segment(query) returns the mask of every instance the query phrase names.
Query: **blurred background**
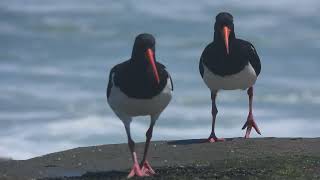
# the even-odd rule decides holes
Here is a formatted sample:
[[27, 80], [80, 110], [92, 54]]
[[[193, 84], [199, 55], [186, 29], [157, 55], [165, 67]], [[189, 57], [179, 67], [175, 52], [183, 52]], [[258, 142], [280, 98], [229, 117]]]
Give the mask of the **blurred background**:
[[[156, 59], [166, 65], [174, 81], [175, 92], [173, 100], [158, 121], [154, 131], [153, 140], [164, 140], [198, 138], [207, 138], [211, 130], [211, 106], [210, 93], [202, 80], [198, 71], [199, 58], [205, 46], [213, 40], [213, 27], [215, 15], [221, 11], [227, 11], [233, 14], [235, 23], [236, 36], [250, 41], [255, 45], [262, 62], [262, 72], [255, 86], [254, 107], [255, 118], [262, 132], [262, 137], [320, 137], [320, 85], [319, 81], [320, 29], [320, 1], [316, 0], [303, 1], [283, 0], [257, 1], [219, 1], [205, 0], [201, 1], [187, 0], [129, 1], [93, 0], [89, 1], [79, 0], [0, 0], [0, 156], [24, 159], [81, 146], [90, 146], [102, 144], [127, 142], [125, 131], [121, 122], [114, 114], [106, 102], [105, 92], [109, 70], [116, 64], [130, 58], [135, 36], [144, 31], [153, 34], [157, 41]], [[218, 96], [217, 136], [222, 137], [236, 137], [243, 136], [245, 132], [240, 129], [246, 120], [248, 112], [248, 99], [246, 91], [222, 91]], [[145, 141], [145, 131], [149, 125], [149, 120], [146, 116], [132, 122], [133, 137], [138, 142]], [[258, 137], [254, 131], [254, 137]]]

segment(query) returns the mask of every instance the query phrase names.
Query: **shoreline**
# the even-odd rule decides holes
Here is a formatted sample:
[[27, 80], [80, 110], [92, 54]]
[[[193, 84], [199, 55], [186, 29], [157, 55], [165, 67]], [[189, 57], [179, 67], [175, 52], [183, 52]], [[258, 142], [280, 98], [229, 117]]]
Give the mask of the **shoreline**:
[[0, 157], [0, 163], [3, 162], [14, 160], [12, 158], [6, 157]]
[[[155, 141], [150, 144], [149, 161], [154, 168], [159, 173], [155, 177], [147, 179], [160, 179], [166, 177], [166, 179], [186, 179], [193, 176], [202, 179], [222, 178], [226, 176], [230, 178], [240, 177], [263, 177], [263, 175], [276, 174], [270, 165], [277, 164], [288, 163], [285, 165], [281, 165], [277, 169], [289, 166], [289, 170], [285, 168], [282, 179], [294, 175], [298, 177], [305, 176], [320, 177], [320, 138], [255, 138], [251, 139], [235, 138], [229, 138], [226, 142], [212, 143], [203, 143], [204, 139], [199, 139], [168, 141]], [[109, 145], [105, 145], [86, 147], [82, 147], [54, 153], [26, 160], [12, 160], [0, 162], [0, 179], [11, 180], [47, 178], [62, 179], [89, 179], [125, 179], [128, 172], [131, 167], [132, 163], [127, 144], [113, 144]], [[141, 157], [143, 151], [144, 143], [137, 143], [136, 147], [138, 156]], [[299, 166], [307, 167], [311, 172], [300, 171], [296, 172], [303, 167]], [[55, 177], [66, 177], [64, 178], [53, 178]], [[207, 175], [202, 177], [203, 173]]]

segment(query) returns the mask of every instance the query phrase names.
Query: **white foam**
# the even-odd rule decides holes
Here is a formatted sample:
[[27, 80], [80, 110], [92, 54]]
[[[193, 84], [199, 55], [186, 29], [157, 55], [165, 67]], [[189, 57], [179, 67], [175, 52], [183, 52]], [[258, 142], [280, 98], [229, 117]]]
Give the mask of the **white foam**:
[[[122, 123], [116, 116], [99, 117], [101, 116], [89, 116], [84, 118], [60, 120], [56, 122], [26, 125], [23, 127], [19, 126], [8, 132], [0, 138], [0, 155], [6, 157], [11, 157], [15, 159], [25, 159], [67, 149], [83, 146], [96, 145], [102, 142], [97, 139], [103, 139], [103, 143], [127, 143], [124, 127]], [[251, 137], [267, 137], [271, 136], [280, 137], [313, 137], [320, 136], [318, 129], [320, 122], [312, 119], [286, 118], [277, 118], [271, 119], [256, 116], [258, 125], [264, 136], [258, 136], [254, 131]], [[157, 123], [154, 130], [153, 140], [187, 139], [196, 138], [205, 138], [209, 135], [211, 128], [211, 121], [205, 122], [200, 122], [195, 126], [182, 117], [181, 122], [184, 126], [177, 128]], [[216, 134], [221, 137], [234, 137], [243, 136], [245, 132], [240, 129], [246, 120], [238, 121], [234, 121], [235, 124], [224, 126], [223, 123], [224, 119], [220, 119], [217, 123]], [[131, 126], [131, 130], [133, 138], [137, 142], [145, 141], [145, 134], [150, 122], [147, 118], [141, 118], [139, 117], [134, 119]], [[89, 138], [91, 141], [81, 141]], [[168, 117], [163, 116], [160, 120]]]
[[[19, 86], [4, 86], [0, 88], [1, 95], [0, 96], [3, 96], [7, 94], [19, 94], [21, 93], [29, 97], [34, 97], [48, 100], [51, 99], [55, 100], [55, 101], [59, 100], [63, 102], [70, 101], [75, 101], [83, 99], [93, 99], [97, 97], [97, 96], [94, 92], [87, 90], [79, 89], [75, 87], [66, 87], [65, 84], [61, 83], [53, 84], [44, 83], [38, 84], [33, 84], [32, 86], [28, 86], [28, 84], [24, 82], [19, 84], [24, 87], [23, 89]], [[58, 93], [59, 91], [59, 96], [53, 96], [53, 95]], [[105, 94], [102, 91], [101, 94]]]
[[6, 6], [10, 11], [14, 11], [28, 13], [62, 13], [66, 12], [71, 13], [91, 13], [104, 12], [108, 10], [111, 11], [119, 11], [124, 8], [123, 7], [122, 3], [101, 1], [89, 2], [83, 1], [80, 3], [76, 0], [64, 1], [62, 0], [50, 1], [32, 0], [27, 3], [21, 3], [20, 1], [4, 0], [2, 1], [8, 6]]
[[59, 151], [68, 149], [79, 146], [79, 144], [73, 143], [69, 141], [52, 142], [48, 141], [43, 141], [41, 142], [25, 140], [24, 138], [20, 136], [17, 137], [13, 135], [9, 137], [1, 137], [0, 141], [1, 145], [0, 150], [0, 155], [5, 157], [9, 157], [18, 160], [27, 159], [45, 154]]
[[20, 112], [22, 113], [16, 112], [4, 112], [0, 113], [0, 121], [3, 120], [7, 120], [5, 121], [12, 120], [16, 120], [18, 119], [20, 121], [31, 119], [40, 119], [38, 118], [46, 119], [50, 118], [57, 117], [62, 114], [58, 113], [60, 112], [52, 111], [43, 111], [39, 112], [33, 111], [35, 112], [28, 111], [30, 112]]
[[[77, 119], [59, 120], [59, 121], [47, 123], [45, 122], [36, 124], [27, 124], [22, 127], [18, 126], [11, 128], [9, 132], [4, 131], [3, 135], [0, 139], [1, 148], [0, 149], [0, 155], [6, 157], [12, 157], [15, 159], [25, 159], [54, 152], [86, 145], [95, 145], [93, 144], [83, 144], [76, 142], [79, 140], [84, 139], [90, 136], [99, 136], [107, 138], [110, 135], [118, 135], [121, 137], [119, 130], [123, 126], [120, 120], [115, 117], [101, 117], [94, 116]], [[115, 141], [109, 140], [106, 141], [110, 143]]]
[[[47, 129], [48, 134], [53, 136], [57, 135], [68, 136], [72, 136], [76, 138], [81, 138], [87, 137], [89, 132], [90, 134], [91, 135], [105, 135], [114, 134], [119, 132], [119, 128], [122, 128], [123, 125], [119, 119], [115, 117], [106, 117], [106, 118], [91, 116], [93, 117], [87, 117], [75, 120], [63, 121], [56, 122], [47, 124], [45, 128]], [[85, 130], [88, 133], [84, 133]]]
[[[206, 120], [211, 118], [211, 105], [207, 106], [177, 106], [171, 105], [162, 113], [161, 117], [168, 119], [182, 119], [185, 121], [195, 121]], [[244, 104], [244, 107], [233, 107], [227, 106], [219, 105], [217, 106], [219, 113], [218, 111], [218, 116], [229, 119], [231, 118], [238, 117], [246, 118], [248, 114], [249, 109]], [[254, 111], [255, 116], [260, 117], [268, 116], [269, 117], [273, 117], [277, 115], [281, 115], [281, 112], [278, 111], [274, 109], [259, 108], [255, 108]]]
[[1, 64], [0, 68], [0, 72], [12, 73], [22, 75], [31, 75], [48, 76], [65, 77], [86, 78], [99, 78], [101, 77], [101, 73], [97, 72], [96, 71], [92, 69], [88, 69], [87, 67], [81, 68], [81, 73], [79, 73], [80, 68], [78, 67], [70, 67], [56, 66], [43, 65], [39, 66], [35, 65], [30, 66], [20, 66], [16, 64]]
[[196, 6], [193, 1], [170, 1], [170, 6], [168, 6], [168, 1], [161, 0], [163, 1], [157, 1], [157, 3], [152, 3], [149, 1], [140, 1], [132, 3], [132, 5], [137, 11], [163, 18], [173, 19], [178, 20], [199, 21], [206, 21], [206, 15], [204, 9], [205, 7], [203, 3]]

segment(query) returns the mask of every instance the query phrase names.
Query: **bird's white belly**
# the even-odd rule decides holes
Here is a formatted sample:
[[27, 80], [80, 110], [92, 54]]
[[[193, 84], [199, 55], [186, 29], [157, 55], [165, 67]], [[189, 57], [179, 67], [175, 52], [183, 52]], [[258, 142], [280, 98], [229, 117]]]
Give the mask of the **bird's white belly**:
[[220, 76], [213, 73], [204, 65], [203, 64], [204, 70], [203, 79], [208, 88], [212, 90], [218, 90], [222, 89], [226, 90], [245, 89], [246, 89], [254, 85], [257, 78], [256, 74], [251, 64], [249, 62], [248, 65], [241, 71], [239, 73], [226, 76]]
[[156, 115], [161, 113], [169, 103], [171, 99], [172, 95], [172, 87], [170, 79], [168, 78], [166, 87], [163, 89], [161, 93], [154, 97], [150, 99], [143, 99], [131, 98], [129, 97], [120, 90], [120, 88], [113, 86], [111, 90], [111, 93], [108, 99], [108, 102], [111, 107], [116, 114], [121, 116], [123, 115], [132, 117], [133, 116]]

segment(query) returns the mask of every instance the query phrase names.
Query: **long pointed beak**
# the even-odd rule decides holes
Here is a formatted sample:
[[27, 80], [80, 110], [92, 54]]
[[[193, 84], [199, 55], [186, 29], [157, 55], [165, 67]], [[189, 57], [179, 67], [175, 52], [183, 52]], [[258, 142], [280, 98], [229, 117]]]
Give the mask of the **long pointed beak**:
[[158, 84], [160, 83], [160, 79], [159, 77], [157, 68], [155, 62], [154, 58], [154, 54], [152, 50], [153, 49], [148, 48], [146, 53], [147, 57], [147, 58], [149, 62], [152, 67], [153, 73], [156, 80]]
[[229, 56], [229, 36], [231, 29], [226, 26], [224, 26], [223, 29], [223, 35], [225, 43], [227, 53]]

